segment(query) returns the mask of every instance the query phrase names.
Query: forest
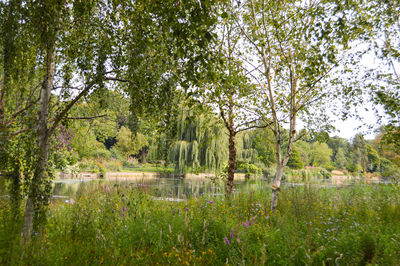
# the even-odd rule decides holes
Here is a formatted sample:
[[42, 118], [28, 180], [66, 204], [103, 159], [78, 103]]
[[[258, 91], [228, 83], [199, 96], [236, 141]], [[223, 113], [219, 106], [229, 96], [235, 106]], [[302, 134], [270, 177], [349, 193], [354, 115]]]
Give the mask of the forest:
[[[219, 1], [203, 0], [0, 0], [0, 264], [9, 265], [153, 264], [192, 265], [248, 264], [253, 265], [353, 265], [395, 265], [400, 263], [400, 5], [397, 0], [272, 0]], [[364, 126], [350, 138], [341, 137], [337, 128], [348, 119], [359, 120]]]

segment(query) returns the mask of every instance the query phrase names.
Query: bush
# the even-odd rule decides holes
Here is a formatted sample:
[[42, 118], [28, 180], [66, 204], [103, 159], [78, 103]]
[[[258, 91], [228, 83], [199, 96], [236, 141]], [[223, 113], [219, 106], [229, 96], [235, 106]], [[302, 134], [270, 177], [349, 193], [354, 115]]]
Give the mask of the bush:
[[110, 160], [112, 161], [108, 161], [104, 162], [104, 164], [105, 168], [109, 171], [117, 172], [122, 171], [122, 163], [120, 161], [114, 160]]
[[137, 163], [131, 162], [125, 160], [122, 162], [122, 166], [125, 168], [135, 168], [137, 165]]

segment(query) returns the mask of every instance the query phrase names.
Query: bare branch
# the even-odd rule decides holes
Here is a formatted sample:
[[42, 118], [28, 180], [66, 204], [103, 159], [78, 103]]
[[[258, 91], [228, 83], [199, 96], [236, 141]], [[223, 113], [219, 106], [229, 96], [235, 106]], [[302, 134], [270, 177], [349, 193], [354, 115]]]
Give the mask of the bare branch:
[[127, 83], [132, 83], [132, 81], [128, 80], [115, 77], [104, 77], [105, 80], [112, 81], [117, 81]]
[[103, 115], [99, 115], [88, 117], [66, 117], [66, 119], [77, 120], [90, 120], [98, 118], [105, 117], [108, 115], [104, 114]]
[[93, 81], [86, 85], [86, 86], [67, 106], [60, 112], [58, 114], [55, 118], [53, 124], [49, 130], [48, 133], [50, 136], [53, 133], [60, 122], [65, 117], [67, 113], [79, 99], [86, 95], [89, 91], [95, 84], [95, 81]]

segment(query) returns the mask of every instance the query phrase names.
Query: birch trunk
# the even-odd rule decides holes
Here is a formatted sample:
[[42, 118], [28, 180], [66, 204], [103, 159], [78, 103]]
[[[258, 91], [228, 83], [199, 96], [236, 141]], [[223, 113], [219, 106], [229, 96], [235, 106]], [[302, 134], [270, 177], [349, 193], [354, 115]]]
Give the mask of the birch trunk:
[[281, 182], [283, 174], [284, 167], [281, 162], [277, 164], [277, 169], [276, 173], [272, 187], [271, 209], [273, 211], [275, 211], [277, 207], [278, 201], [278, 197], [279, 195]]
[[55, 42], [47, 45], [46, 52], [46, 74], [41, 87], [37, 129], [38, 153], [37, 163], [34, 176], [31, 183], [24, 215], [24, 223], [22, 232], [25, 242], [29, 241], [33, 226], [33, 218], [37, 211], [47, 203], [37, 199], [41, 192], [41, 183], [48, 178], [47, 171], [49, 152], [49, 137], [48, 120], [51, 89], [52, 88], [55, 71]]

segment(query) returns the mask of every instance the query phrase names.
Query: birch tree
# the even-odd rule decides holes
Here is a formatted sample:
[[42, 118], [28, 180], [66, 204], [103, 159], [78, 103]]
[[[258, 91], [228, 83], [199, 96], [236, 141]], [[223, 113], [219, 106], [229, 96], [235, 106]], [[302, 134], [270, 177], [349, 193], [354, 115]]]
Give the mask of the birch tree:
[[[355, 15], [339, 11], [338, 5], [331, 1], [299, 1], [295, 0], [285, 1], [277, 1], [251, 0], [243, 3], [237, 2], [238, 14], [235, 20], [247, 45], [246, 66], [249, 74], [258, 85], [260, 95], [256, 110], [265, 123], [270, 126], [275, 136], [277, 170], [272, 186], [272, 199], [271, 206], [272, 210], [276, 209], [284, 169], [292, 153], [295, 141], [300, 137], [297, 133], [298, 116], [302, 116], [304, 122], [307, 117], [309, 122], [321, 122], [313, 113], [322, 109], [318, 107], [328, 95], [327, 82], [331, 73], [339, 63], [340, 56], [348, 46], [348, 41], [352, 36], [346, 24], [346, 17]], [[287, 140], [284, 141], [283, 129], [286, 125], [289, 129]]]

